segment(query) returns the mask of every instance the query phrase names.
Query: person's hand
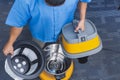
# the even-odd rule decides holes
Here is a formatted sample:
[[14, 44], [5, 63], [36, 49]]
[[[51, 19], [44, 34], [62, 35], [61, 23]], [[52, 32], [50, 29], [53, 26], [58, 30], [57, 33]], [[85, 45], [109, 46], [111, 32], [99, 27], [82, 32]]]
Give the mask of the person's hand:
[[85, 21], [84, 20], [80, 20], [77, 27], [75, 28], [75, 32], [78, 32], [78, 30], [84, 31], [85, 29]]
[[14, 48], [13, 49], [13, 44], [8, 41], [4, 47], [3, 50], [4, 55], [13, 54]]

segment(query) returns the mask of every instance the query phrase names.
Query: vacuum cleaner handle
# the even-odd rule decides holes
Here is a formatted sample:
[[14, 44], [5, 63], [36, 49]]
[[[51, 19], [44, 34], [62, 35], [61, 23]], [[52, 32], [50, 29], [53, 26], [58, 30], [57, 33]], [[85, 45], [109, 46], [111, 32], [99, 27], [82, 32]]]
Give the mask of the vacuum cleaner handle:
[[[87, 40], [85, 39], [87, 39], [85, 34], [84, 31], [83, 31], [79, 29], [77, 34], [78, 38], [78, 42], [82, 42]], [[76, 20], [73, 20], [72, 24], [75, 29], [78, 25], [79, 21], [75, 19]]]

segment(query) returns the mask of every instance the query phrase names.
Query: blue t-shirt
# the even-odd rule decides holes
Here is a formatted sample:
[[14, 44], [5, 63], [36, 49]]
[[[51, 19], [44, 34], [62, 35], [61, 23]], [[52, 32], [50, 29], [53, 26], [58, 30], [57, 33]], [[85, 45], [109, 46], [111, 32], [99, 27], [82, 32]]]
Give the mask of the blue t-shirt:
[[29, 28], [31, 33], [33, 37], [34, 38], [44, 42], [55, 42], [57, 39], [59, 34], [60, 34], [62, 27], [66, 24], [70, 22], [74, 19], [74, 14], [77, 7], [77, 5], [79, 1], [84, 2], [89, 2], [92, 0], [65, 0], [65, 3], [62, 5], [56, 7], [50, 6], [48, 6], [45, 2], [45, 0], [15, 0], [15, 2], [11, 9], [11, 10], [7, 18], [6, 23], [8, 25], [17, 27], [21, 28], [25, 26], [28, 22], [29, 26]]

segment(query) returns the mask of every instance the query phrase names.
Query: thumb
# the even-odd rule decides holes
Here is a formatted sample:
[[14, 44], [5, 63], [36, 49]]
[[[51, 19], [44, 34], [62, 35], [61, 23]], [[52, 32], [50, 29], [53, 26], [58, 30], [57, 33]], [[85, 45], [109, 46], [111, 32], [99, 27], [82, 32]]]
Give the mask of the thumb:
[[15, 51], [11, 50], [9, 52], [12, 56], [14, 52]]
[[79, 28], [80, 30], [79, 26], [75, 28], [75, 32], [78, 32]]

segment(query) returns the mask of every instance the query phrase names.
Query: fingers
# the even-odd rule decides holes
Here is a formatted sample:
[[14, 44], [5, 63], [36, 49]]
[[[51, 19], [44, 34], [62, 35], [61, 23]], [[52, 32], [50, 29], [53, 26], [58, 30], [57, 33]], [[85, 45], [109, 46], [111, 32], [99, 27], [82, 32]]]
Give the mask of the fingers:
[[8, 56], [6, 55], [10, 54], [13, 54], [14, 50], [13, 46], [12, 45], [7, 43], [4, 47], [3, 50], [4, 55]]
[[85, 26], [84, 28], [85, 24], [84, 21], [81, 20], [78, 24], [78, 25], [75, 30], [75, 32], [78, 32], [78, 30], [84, 31]]
[[79, 28], [80, 27], [77, 27], [74, 32], [78, 32]]
[[3, 49], [4, 56], [5, 54], [7, 56], [9, 54], [13, 54], [13, 50], [11, 50]]
[[75, 31], [73, 32], [78, 32], [78, 30], [84, 31], [84, 27], [78, 27], [80, 26], [76, 27]]

